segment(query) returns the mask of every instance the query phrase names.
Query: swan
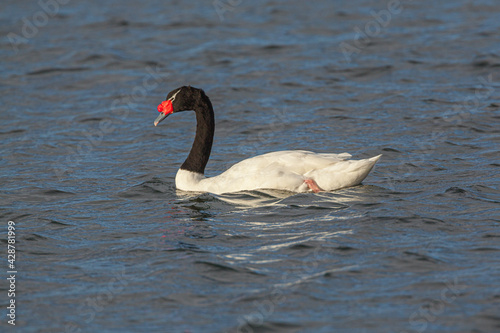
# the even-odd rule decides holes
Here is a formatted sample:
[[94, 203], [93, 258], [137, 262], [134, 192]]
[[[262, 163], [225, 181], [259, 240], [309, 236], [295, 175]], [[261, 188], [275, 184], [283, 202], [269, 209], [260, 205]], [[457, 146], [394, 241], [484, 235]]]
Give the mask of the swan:
[[171, 114], [189, 110], [193, 110], [196, 115], [196, 135], [189, 155], [176, 174], [175, 181], [176, 188], [184, 191], [207, 192], [219, 194], [248, 190], [267, 189], [285, 190], [295, 192], [311, 192], [330, 191], [360, 184], [365, 178], [382, 155], [362, 160], [348, 160], [352, 156], [347, 153], [336, 154], [332, 153], [317, 153], [301, 150], [280, 151], [268, 153], [244, 160], [234, 165], [222, 174], [212, 177], [205, 177], [204, 172], [212, 149], [215, 125], [213, 108], [210, 100], [203, 90], [189, 86], [184, 86], [170, 91], [165, 100], [157, 107], [160, 114], [154, 122], [155, 127]]

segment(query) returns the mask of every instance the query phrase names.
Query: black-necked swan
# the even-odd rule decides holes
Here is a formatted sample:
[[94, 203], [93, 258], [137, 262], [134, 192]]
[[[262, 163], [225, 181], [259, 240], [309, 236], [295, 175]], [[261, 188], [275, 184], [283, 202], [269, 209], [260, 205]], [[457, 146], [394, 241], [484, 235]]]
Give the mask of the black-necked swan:
[[189, 155], [176, 174], [175, 183], [177, 189], [186, 191], [207, 192], [218, 194], [248, 190], [267, 189], [286, 190], [296, 192], [309, 192], [330, 191], [360, 184], [368, 174], [379, 159], [381, 155], [361, 160], [349, 160], [350, 154], [317, 153], [300, 150], [280, 151], [268, 153], [244, 160], [234, 165], [220, 175], [208, 178], [204, 176], [205, 167], [209, 159], [212, 146], [215, 126], [213, 106], [203, 90], [188, 86], [183, 86], [168, 93], [167, 98], [157, 107], [160, 114], [154, 122], [155, 126], [170, 115], [177, 112], [191, 110], [195, 111], [197, 124], [195, 138]]

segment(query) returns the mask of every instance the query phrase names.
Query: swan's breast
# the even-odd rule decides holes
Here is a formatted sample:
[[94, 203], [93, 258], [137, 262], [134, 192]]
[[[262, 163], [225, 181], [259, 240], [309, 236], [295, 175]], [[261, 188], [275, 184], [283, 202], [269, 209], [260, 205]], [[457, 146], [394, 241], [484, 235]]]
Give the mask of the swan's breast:
[[201, 181], [206, 178], [204, 175], [196, 172], [188, 171], [183, 169], [179, 169], [177, 173], [175, 178], [175, 182], [177, 189], [185, 191], [204, 191], [201, 187], [200, 189]]

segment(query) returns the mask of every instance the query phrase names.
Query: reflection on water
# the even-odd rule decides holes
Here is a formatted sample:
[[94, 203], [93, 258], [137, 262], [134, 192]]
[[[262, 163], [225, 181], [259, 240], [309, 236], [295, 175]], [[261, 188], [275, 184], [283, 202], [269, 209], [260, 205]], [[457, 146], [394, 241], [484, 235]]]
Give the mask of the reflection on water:
[[208, 203], [219, 200], [229, 204], [228, 208], [233, 207], [239, 211], [252, 208], [270, 208], [268, 209], [290, 207], [294, 208], [313, 209], [341, 209], [349, 207], [349, 203], [358, 202], [365, 202], [370, 197], [364, 194], [364, 192], [369, 193], [371, 186], [356, 187], [358, 191], [351, 191], [347, 189], [331, 192], [322, 192], [314, 194], [310, 193], [298, 193], [286, 191], [269, 189], [263, 189], [251, 191], [244, 191], [233, 193], [227, 193], [218, 195], [209, 193], [186, 192], [180, 190], [176, 190], [176, 194], [181, 202], [192, 202], [199, 203], [199, 206], [190, 206], [194, 209], [201, 209], [203, 201]]

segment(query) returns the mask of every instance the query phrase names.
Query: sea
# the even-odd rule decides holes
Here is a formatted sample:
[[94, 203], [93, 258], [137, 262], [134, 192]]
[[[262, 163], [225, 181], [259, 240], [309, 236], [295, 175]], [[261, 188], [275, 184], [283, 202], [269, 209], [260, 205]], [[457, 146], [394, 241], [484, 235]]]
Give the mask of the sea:
[[[130, 1], [2, 0], [0, 10], [0, 237], [1, 245], [0, 332], [164, 332], [171, 333], [364, 332], [422, 333], [427, 332], [500, 332], [500, 3], [495, 0], [416, 1], [406, 0], [301, 1], [289, 0]], [[205, 175], [214, 177], [240, 160], [272, 151], [300, 149], [324, 153], [351, 153], [354, 160], [384, 154], [362, 185], [330, 192], [300, 194], [269, 189], [218, 195], [177, 191], [174, 179], [194, 140], [195, 113], [173, 114], [156, 128], [157, 107], [171, 90], [187, 84], [204, 90], [214, 106], [216, 121], [214, 144]]]

